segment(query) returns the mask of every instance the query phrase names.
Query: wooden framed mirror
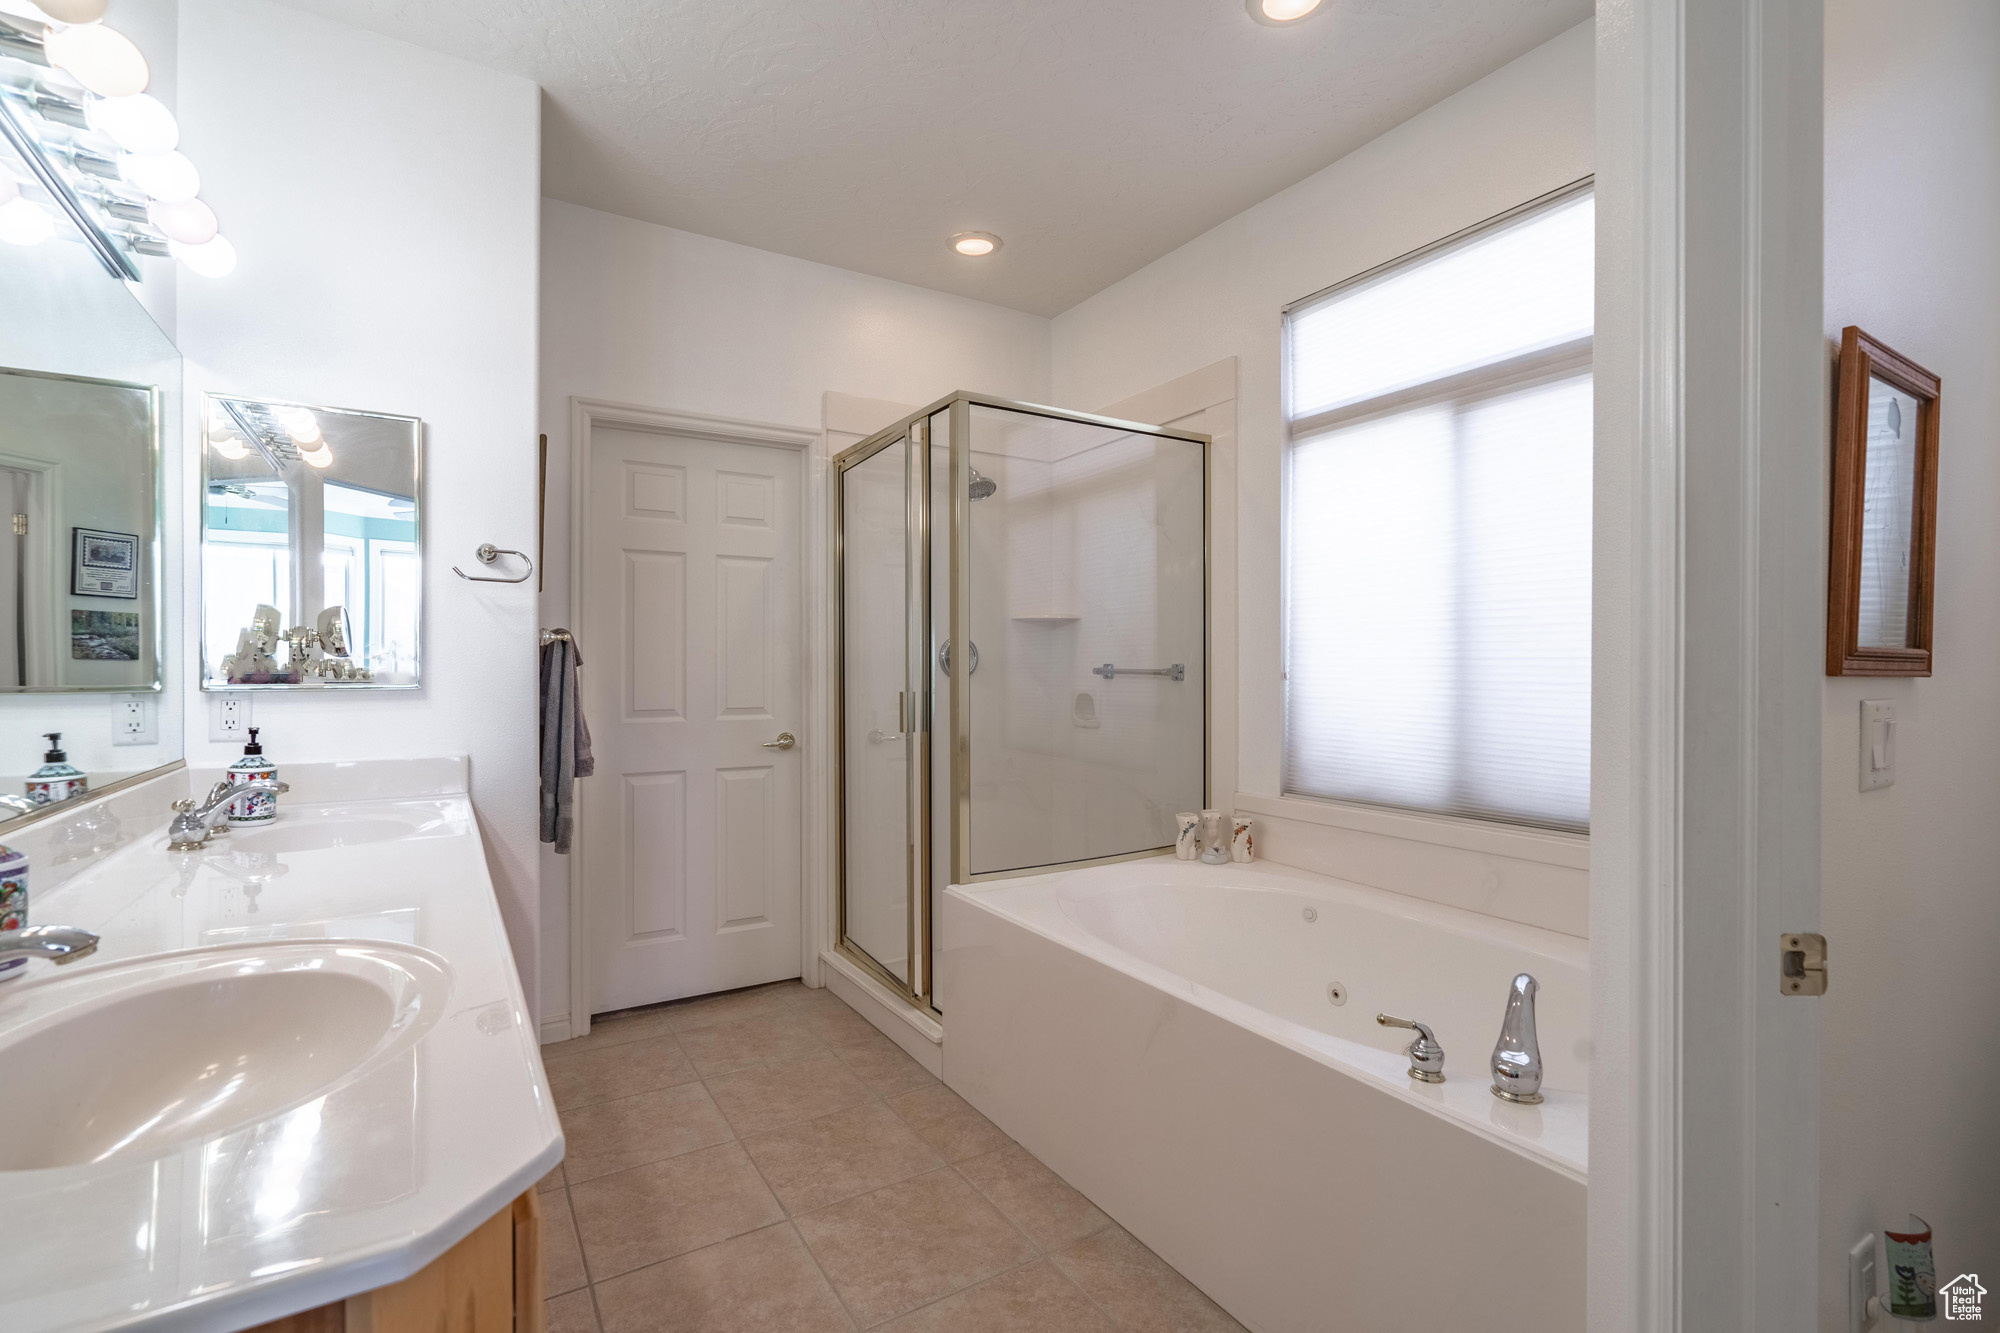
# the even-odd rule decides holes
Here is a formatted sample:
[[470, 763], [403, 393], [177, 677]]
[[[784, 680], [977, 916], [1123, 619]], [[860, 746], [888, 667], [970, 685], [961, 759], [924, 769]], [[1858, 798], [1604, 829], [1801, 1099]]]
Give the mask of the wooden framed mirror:
[[1843, 330], [1837, 375], [1829, 563], [1826, 673], [1831, 676], [1930, 676], [1932, 669], [1932, 621], [1937, 495], [1939, 378], [1852, 325]]

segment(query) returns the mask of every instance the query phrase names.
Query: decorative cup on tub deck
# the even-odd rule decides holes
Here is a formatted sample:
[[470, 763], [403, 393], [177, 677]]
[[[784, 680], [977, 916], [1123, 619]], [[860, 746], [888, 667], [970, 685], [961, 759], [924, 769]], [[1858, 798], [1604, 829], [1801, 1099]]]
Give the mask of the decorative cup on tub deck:
[[1254, 838], [1252, 821], [1241, 816], [1236, 816], [1231, 819], [1230, 860], [1235, 863], [1251, 863], [1254, 859]]
[[1201, 848], [1200, 860], [1206, 864], [1223, 864], [1229, 862], [1229, 819], [1223, 812], [1210, 809], [1201, 810], [1200, 842]]
[[1196, 812], [1178, 812], [1175, 817], [1177, 831], [1175, 845], [1175, 854], [1180, 861], [1193, 861], [1201, 855], [1201, 816]]

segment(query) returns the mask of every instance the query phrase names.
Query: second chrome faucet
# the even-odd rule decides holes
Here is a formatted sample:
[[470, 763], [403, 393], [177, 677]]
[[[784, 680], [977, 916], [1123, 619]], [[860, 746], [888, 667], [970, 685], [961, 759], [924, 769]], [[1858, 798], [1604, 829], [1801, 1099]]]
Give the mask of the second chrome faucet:
[[[1511, 982], [1501, 1031], [1491, 1056], [1492, 1093], [1497, 1097], [1513, 1103], [1531, 1105], [1543, 1102], [1541, 1087], [1543, 1069], [1539, 1048], [1534, 1003], [1539, 984], [1531, 974], [1520, 973]], [[1376, 1020], [1380, 1025], [1413, 1030], [1419, 1035], [1404, 1049], [1410, 1061], [1408, 1073], [1412, 1079], [1428, 1083], [1443, 1083], [1445, 1051], [1427, 1024], [1379, 1012]]]

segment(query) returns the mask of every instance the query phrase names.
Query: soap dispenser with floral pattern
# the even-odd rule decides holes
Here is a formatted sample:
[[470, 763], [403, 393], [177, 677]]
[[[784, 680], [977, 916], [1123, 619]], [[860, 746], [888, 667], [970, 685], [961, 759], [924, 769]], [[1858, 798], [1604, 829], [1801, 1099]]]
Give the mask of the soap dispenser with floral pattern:
[[87, 775], [67, 762], [65, 752], [60, 746], [61, 733], [44, 733], [50, 743], [43, 765], [28, 777], [25, 785], [27, 797], [38, 805], [55, 803], [85, 794], [88, 783]]
[[[261, 780], [276, 780], [276, 767], [267, 759], [257, 738], [260, 728], [252, 727], [249, 731], [250, 740], [245, 744], [243, 756], [226, 770], [227, 781], [233, 786]], [[236, 798], [229, 805], [228, 823], [232, 826], [258, 825], [275, 821], [277, 796], [267, 790]]]

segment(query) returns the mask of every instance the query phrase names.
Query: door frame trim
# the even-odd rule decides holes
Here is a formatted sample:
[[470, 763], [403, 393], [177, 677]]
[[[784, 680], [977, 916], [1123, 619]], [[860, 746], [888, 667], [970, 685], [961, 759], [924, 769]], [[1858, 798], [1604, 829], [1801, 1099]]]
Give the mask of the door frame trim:
[[[823, 816], [829, 772], [824, 681], [828, 667], [825, 639], [825, 568], [814, 554], [825, 549], [825, 492], [827, 465], [821, 429], [680, 411], [573, 395], [570, 401], [570, 627], [580, 642], [592, 642], [586, 583], [586, 518], [595, 429], [601, 425], [726, 443], [787, 448], [797, 451], [802, 461], [799, 501], [799, 622], [806, 639], [800, 680], [803, 699], [799, 905], [801, 976], [810, 975], [817, 964], [818, 911], [831, 885], [823, 883], [829, 825]], [[572, 845], [568, 903], [570, 1036], [586, 1036], [591, 1026], [592, 980], [587, 911], [590, 884], [586, 843], [580, 836]], [[587, 784], [576, 785], [576, 828], [582, 828], [582, 809], [590, 798]]]

